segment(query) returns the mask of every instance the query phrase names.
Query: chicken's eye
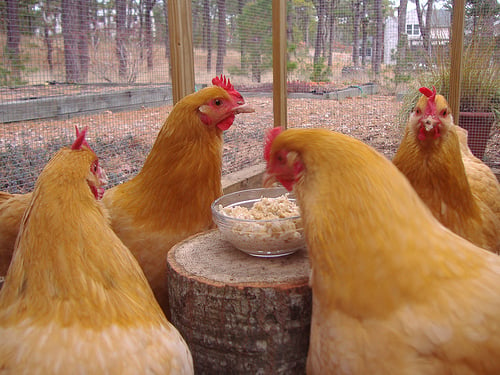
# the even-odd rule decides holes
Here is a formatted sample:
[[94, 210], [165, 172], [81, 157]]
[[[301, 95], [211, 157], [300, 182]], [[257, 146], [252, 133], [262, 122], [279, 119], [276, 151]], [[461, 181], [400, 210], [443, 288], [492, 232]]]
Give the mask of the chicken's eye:
[[441, 113], [441, 117], [442, 115], [444, 117], [448, 114], [447, 109], [443, 109]]
[[96, 173], [97, 173], [98, 168], [97, 161], [94, 161], [91, 166], [91, 172]]
[[415, 110], [414, 110], [417, 115], [420, 115], [421, 114], [421, 110], [419, 108], [415, 108]]
[[215, 99], [214, 102], [215, 105], [218, 106], [222, 105], [222, 100], [220, 99]]

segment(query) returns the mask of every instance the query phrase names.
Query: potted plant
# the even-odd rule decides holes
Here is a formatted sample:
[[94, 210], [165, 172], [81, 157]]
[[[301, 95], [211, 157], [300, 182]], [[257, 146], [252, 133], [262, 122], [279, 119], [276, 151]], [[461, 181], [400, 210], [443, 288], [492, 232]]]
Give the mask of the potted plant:
[[[465, 49], [462, 58], [462, 72], [459, 115], [458, 125], [468, 130], [468, 144], [471, 150], [476, 157], [483, 159], [486, 146], [493, 127], [497, 120], [500, 113], [500, 64], [495, 54], [495, 39], [475, 36]], [[415, 80], [415, 85], [404, 99], [403, 109], [406, 113], [406, 119], [410, 108], [414, 106], [420, 95], [418, 88], [423, 86], [430, 87], [435, 86], [438, 93], [449, 99], [450, 83], [450, 58], [442, 52]]]

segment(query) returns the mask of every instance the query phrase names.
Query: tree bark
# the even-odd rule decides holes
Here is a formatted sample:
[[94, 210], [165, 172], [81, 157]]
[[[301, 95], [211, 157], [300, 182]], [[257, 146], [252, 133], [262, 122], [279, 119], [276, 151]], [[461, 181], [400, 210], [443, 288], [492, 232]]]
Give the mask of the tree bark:
[[361, 49], [361, 64], [364, 68], [366, 65], [367, 48], [368, 34], [368, 25], [369, 19], [368, 21], [367, 6], [367, 0], [363, 0], [362, 4], [361, 27], [362, 38]]
[[218, 15], [217, 42], [216, 72], [216, 76], [217, 75], [223, 74], [224, 64], [224, 59], [226, 51], [226, 4], [225, 0], [217, 0]]
[[88, 83], [89, 64], [90, 60], [89, 51], [89, 44], [90, 20], [89, 13], [90, 9], [89, 4], [89, 0], [80, 0], [79, 3], [80, 7], [78, 21], [78, 48], [79, 70], [79, 82], [84, 83]]
[[355, 0], [353, 4], [353, 49], [352, 58], [353, 64], [356, 68], [359, 64], [359, 34], [360, 20], [361, 16], [360, 14], [361, 0]]
[[335, 24], [335, 17], [334, 12], [337, 4], [337, 0], [330, 0], [330, 5], [328, 18], [329, 20], [329, 35], [328, 56], [328, 66], [331, 67], [333, 66], [333, 51]]
[[16, 80], [20, 79], [21, 62], [20, 55], [20, 47], [19, 47], [21, 38], [18, 13], [19, 11], [19, 2], [16, 0], [7, 0], [7, 41], [6, 52], [8, 59], [10, 63], [12, 78]]
[[153, 71], [153, 49], [152, 30], [152, 26], [151, 15], [153, 7], [155, 3], [155, 0], [145, 0], [144, 28], [144, 41], [146, 56], [147, 67], [149, 71]]
[[398, 39], [396, 61], [396, 65], [395, 69], [396, 71], [396, 75], [402, 74], [407, 64], [406, 58], [408, 46], [408, 40], [406, 28], [406, 24], [407, 4], [408, 0], [400, 0], [400, 5], [398, 8]]
[[64, 44], [65, 67], [66, 75], [66, 82], [71, 83], [79, 82], [79, 69], [78, 46], [78, 21], [78, 12], [77, 1], [73, 0], [62, 0], [61, 4], [62, 10], [62, 29]]
[[[244, 39], [240, 34], [240, 67], [242, 71], [246, 69], [245, 59], [244, 52]], [[242, 12], [243, 12], [244, 2], [246, 0], [238, 0], [238, 16], [241, 16]]]
[[374, 3], [375, 10], [376, 33], [374, 49], [372, 52], [372, 68], [375, 75], [378, 76], [380, 72], [382, 58], [383, 42], [383, 27], [382, 4], [382, 0], [375, 0]]
[[205, 47], [207, 52], [206, 69], [207, 72], [210, 72], [212, 67], [212, 47], [211, 28], [210, 5], [210, 0], [203, 0], [203, 29], [202, 34], [203, 43]]
[[165, 26], [165, 57], [167, 61], [169, 67], [168, 72], [168, 74], [171, 78], [172, 74], [171, 60], [170, 49], [170, 33], [168, 17], [168, 0], [164, 0], [164, 4]]
[[55, 20], [54, 14], [51, 8], [51, 1], [47, 0], [44, 7], [42, 12], [44, 24], [44, 38], [47, 49], [47, 63], [49, 67], [49, 72], [52, 73], [53, 71], [53, 55], [52, 57], [53, 50], [51, 32], [53, 33], [54, 29], [53, 23]]
[[433, 0], [428, 0], [427, 5], [427, 10], [425, 16], [425, 22], [423, 15], [424, 9], [420, 5], [420, 0], [415, 0], [416, 9], [418, 21], [423, 43], [423, 48], [426, 54], [429, 54], [431, 46], [430, 41], [430, 33], [431, 21], [433, 5]]
[[325, 0], [314, 0], [313, 2], [316, 9], [318, 21], [317, 24], [317, 29], [316, 34], [314, 55], [313, 59], [313, 63], [315, 66], [320, 63], [321, 54], [322, 50], [323, 52], [323, 48], [325, 21], [324, 13], [325, 11]]
[[282, 258], [261, 259], [244, 254], [222, 239], [218, 230], [212, 230], [191, 237], [173, 247], [167, 255], [167, 280], [171, 320], [186, 341], [192, 353], [196, 374], [245, 374], [304, 375], [309, 339], [312, 294], [308, 282], [310, 270], [306, 248]]
[[128, 69], [128, 55], [126, 47], [127, 30], [126, 29], [126, 0], [116, 0], [116, 55], [119, 61], [118, 74], [120, 79], [124, 81], [127, 77]]

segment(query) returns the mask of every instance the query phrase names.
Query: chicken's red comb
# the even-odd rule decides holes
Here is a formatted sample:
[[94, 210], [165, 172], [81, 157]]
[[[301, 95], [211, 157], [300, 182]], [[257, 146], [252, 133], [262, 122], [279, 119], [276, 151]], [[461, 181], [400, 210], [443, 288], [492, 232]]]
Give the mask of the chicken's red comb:
[[434, 85], [432, 88], [432, 90], [426, 87], [421, 87], [419, 90], [420, 92], [431, 100], [434, 100], [436, 95], [436, 90]]
[[264, 157], [266, 161], [269, 161], [270, 157], [271, 147], [274, 140], [283, 130], [283, 128], [281, 127], [275, 127], [266, 131], [266, 136], [264, 148]]
[[230, 80], [223, 75], [221, 74], [219, 78], [218, 76], [212, 79], [212, 84], [220, 87], [224, 89], [229, 92], [230, 91], [235, 91], [234, 87], [231, 83]]
[[73, 144], [72, 143], [71, 149], [76, 150], [77, 150], [81, 149], [82, 145], [84, 145], [86, 144], [85, 137], [87, 129], [87, 127], [83, 128], [80, 132], [77, 126], [75, 126], [76, 132], [77, 137]]
[[88, 148], [89, 150], [93, 151], [92, 149], [85, 139], [87, 128], [88, 127], [85, 127], [80, 131], [76, 125], [75, 126], [76, 134], [77, 138], [73, 144], [71, 148], [75, 150], [81, 149], [82, 145]]

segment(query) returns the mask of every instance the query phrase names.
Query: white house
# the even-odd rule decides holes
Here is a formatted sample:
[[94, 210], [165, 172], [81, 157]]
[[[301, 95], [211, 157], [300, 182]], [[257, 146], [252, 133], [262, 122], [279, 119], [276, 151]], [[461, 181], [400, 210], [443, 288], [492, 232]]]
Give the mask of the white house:
[[[449, 35], [451, 23], [451, 15], [449, 11], [445, 9], [434, 9], [431, 19], [431, 31], [430, 29], [431, 44], [448, 44], [450, 39]], [[385, 24], [384, 47], [384, 57], [383, 62], [386, 64], [394, 64], [397, 62], [391, 58], [397, 48], [398, 36], [398, 20], [397, 16], [387, 17]], [[422, 44], [422, 38], [419, 26], [416, 8], [407, 8], [406, 23], [406, 32], [410, 46], [417, 46]]]

